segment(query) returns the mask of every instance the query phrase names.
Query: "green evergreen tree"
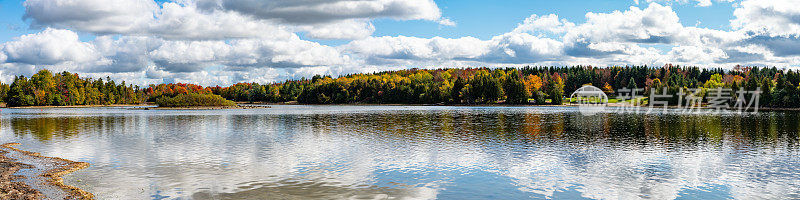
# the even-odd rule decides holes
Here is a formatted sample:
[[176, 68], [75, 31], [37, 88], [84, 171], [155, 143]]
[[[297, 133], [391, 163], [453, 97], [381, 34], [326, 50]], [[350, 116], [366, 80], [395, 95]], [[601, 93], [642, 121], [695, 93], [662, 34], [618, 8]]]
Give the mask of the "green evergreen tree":
[[638, 87], [633, 77], [631, 77], [628, 83], [627, 88], [630, 89], [638, 89]]
[[503, 84], [503, 88], [506, 94], [506, 103], [512, 104], [516, 104], [527, 103], [528, 97], [525, 90], [525, 86], [521, 79], [519, 74], [517, 70], [512, 70], [507, 76]]

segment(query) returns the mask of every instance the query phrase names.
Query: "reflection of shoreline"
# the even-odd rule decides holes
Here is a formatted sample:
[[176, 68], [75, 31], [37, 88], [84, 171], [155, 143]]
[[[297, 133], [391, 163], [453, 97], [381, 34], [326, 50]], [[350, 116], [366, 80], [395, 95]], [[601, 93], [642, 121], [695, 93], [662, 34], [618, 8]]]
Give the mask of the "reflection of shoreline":
[[112, 104], [110, 105], [83, 105], [61, 106], [24, 106], [10, 107], [0, 106], [0, 107], [4, 108], [15, 109], [34, 109], [55, 108], [92, 108], [113, 107], [125, 107], [146, 106], [151, 106], [155, 104]]
[[231, 110], [240, 109], [261, 108], [270, 108], [266, 106], [254, 107], [256, 106], [179, 106], [177, 107], [145, 107], [129, 108], [132, 110], [216, 110], [233, 109]]
[[[3, 148], [7, 150], [15, 151], [25, 156], [29, 156], [33, 159], [39, 159], [52, 160], [54, 164], [55, 168], [47, 171], [39, 175], [49, 183], [60, 188], [65, 192], [67, 192], [70, 199], [95, 199], [93, 194], [82, 190], [76, 187], [64, 184], [61, 176], [71, 173], [78, 170], [83, 169], [89, 166], [89, 164], [84, 162], [76, 162], [60, 158], [42, 156], [38, 153], [21, 150], [13, 147], [15, 145], [19, 145], [19, 143], [7, 143], [0, 146], [0, 148]], [[28, 192], [42, 193], [32, 189]], [[40, 166], [31, 165], [31, 167], [36, 168]]]

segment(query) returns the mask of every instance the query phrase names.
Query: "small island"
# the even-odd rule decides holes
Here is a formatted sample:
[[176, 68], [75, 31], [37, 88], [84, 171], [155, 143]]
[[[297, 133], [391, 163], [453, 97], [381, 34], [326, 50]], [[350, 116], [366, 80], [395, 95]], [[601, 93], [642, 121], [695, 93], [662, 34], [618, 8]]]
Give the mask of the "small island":
[[191, 93], [187, 94], [180, 94], [173, 97], [168, 96], [164, 96], [159, 98], [155, 101], [159, 108], [166, 108], [173, 109], [178, 108], [182, 109], [187, 108], [238, 108], [237, 104], [218, 95], [212, 94], [206, 94]]

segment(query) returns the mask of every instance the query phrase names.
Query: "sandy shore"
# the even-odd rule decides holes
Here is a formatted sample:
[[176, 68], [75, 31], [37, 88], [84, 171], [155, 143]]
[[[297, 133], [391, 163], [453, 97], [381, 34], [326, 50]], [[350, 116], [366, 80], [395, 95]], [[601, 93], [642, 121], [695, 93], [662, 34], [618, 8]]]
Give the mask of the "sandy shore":
[[[7, 143], [0, 146], [0, 165], [2, 168], [0, 172], [0, 199], [41, 199], [45, 198], [41, 192], [22, 182], [11, 182], [23, 179], [31, 179], [42, 178], [46, 182], [51, 185], [59, 188], [65, 192], [65, 199], [94, 199], [94, 195], [75, 187], [64, 184], [61, 176], [88, 167], [90, 164], [83, 162], [76, 162], [60, 158], [42, 156], [38, 153], [21, 150], [13, 147], [15, 145], [19, 145], [19, 143]], [[54, 168], [47, 170], [35, 177], [26, 177], [13, 174], [22, 169], [28, 169], [37, 168], [38, 166], [22, 163], [22, 161], [12, 158], [8, 156], [12, 151], [28, 159], [35, 159], [53, 164]]]

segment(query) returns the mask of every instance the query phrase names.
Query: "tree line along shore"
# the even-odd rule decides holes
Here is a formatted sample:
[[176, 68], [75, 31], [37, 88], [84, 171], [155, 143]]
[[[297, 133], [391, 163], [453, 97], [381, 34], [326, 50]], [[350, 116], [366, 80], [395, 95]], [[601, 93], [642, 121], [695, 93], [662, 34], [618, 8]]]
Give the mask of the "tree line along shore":
[[678, 104], [678, 93], [692, 89], [698, 89], [698, 95], [707, 101], [710, 89], [719, 88], [731, 89], [732, 102], [736, 97], [735, 92], [740, 90], [759, 91], [759, 107], [790, 108], [800, 107], [800, 89], [800, 72], [786, 69], [736, 66], [731, 69], [690, 67], [667, 65], [661, 67], [635, 66], [603, 67], [580, 66], [564, 67], [482, 68], [418, 69], [352, 74], [335, 78], [328, 76], [317, 75], [309, 79], [305, 78], [274, 83], [239, 83], [225, 87], [218, 86], [208, 87], [185, 83], [155, 84], [145, 87], [113, 81], [108, 77], [104, 79], [82, 78], [77, 74], [68, 72], [54, 73], [44, 69], [30, 77], [18, 76], [9, 84], [0, 82], [0, 101], [10, 107], [27, 106], [60, 106], [138, 104], [149, 102], [167, 107], [186, 106], [235, 106], [235, 102], [259, 102], [266, 103], [297, 102], [303, 104], [499, 104], [551, 104], [560, 105], [569, 100], [566, 96], [584, 85], [594, 85], [610, 96], [615, 96], [618, 89], [638, 89], [645, 98], [653, 91], [663, 91], [675, 97], [668, 100], [670, 104]]

